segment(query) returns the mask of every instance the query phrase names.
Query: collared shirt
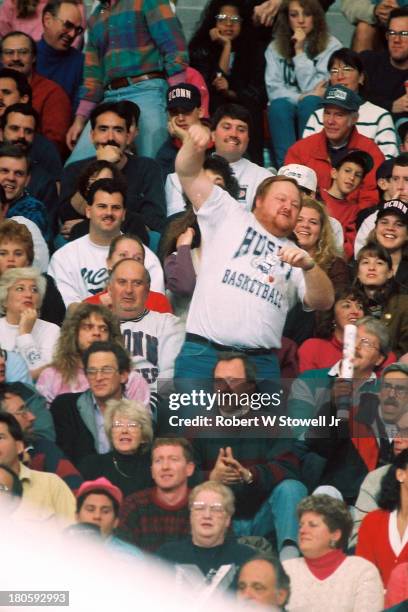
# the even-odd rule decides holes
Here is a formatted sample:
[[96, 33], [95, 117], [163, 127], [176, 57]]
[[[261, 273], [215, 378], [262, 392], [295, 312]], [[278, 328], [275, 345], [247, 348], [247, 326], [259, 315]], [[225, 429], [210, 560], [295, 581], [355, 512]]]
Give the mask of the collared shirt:
[[395, 510], [390, 513], [388, 528], [388, 534], [391, 547], [396, 557], [398, 557], [403, 549], [408, 543], [408, 527], [406, 527], [405, 532], [401, 538], [398, 528], [397, 519], [397, 510]]
[[[173, 13], [169, 4], [163, 0], [112, 0], [111, 6], [98, 4], [89, 19], [89, 38], [85, 51], [84, 78], [80, 93], [81, 108], [84, 100], [96, 104], [102, 100], [105, 88], [115, 78], [137, 76], [155, 71], [165, 72], [168, 78], [183, 72], [188, 62], [188, 57], [183, 33], [179, 22]], [[78, 114], [83, 114], [80, 108]]]
[[93, 403], [94, 409], [94, 413], [96, 425], [97, 433], [97, 441], [96, 439], [98, 453], [100, 454], [108, 452], [111, 450], [111, 445], [109, 440], [106, 434], [104, 424], [104, 417], [101, 411], [94, 395], [92, 394]]
[[20, 518], [31, 521], [40, 522], [56, 522], [59, 527], [63, 528], [75, 522], [76, 501], [72, 492], [62, 479], [54, 473], [42, 472], [30, 469], [20, 462], [20, 467], [19, 478], [23, 487], [23, 495], [20, 503], [17, 509], [13, 514], [13, 518]]
[[[358, 393], [362, 386], [366, 384], [367, 383], [374, 383], [378, 382], [377, 376], [376, 375], [374, 371], [372, 371], [370, 375], [367, 379], [361, 381], [358, 386], [357, 391], [358, 391]], [[327, 375], [334, 377], [340, 377], [340, 372], [341, 360], [337, 362], [336, 362], [329, 371]]]

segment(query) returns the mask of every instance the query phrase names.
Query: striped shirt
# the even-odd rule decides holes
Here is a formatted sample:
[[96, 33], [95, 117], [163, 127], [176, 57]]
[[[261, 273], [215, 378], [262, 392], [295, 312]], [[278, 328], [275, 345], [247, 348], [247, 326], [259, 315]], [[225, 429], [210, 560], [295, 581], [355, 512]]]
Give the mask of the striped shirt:
[[138, 76], [151, 72], [160, 71], [171, 77], [184, 71], [188, 62], [185, 40], [180, 24], [173, 13], [168, 0], [112, 0], [110, 7], [99, 3], [91, 15], [88, 25], [89, 38], [85, 50], [84, 78], [80, 93], [80, 99], [97, 105], [103, 98], [104, 90], [112, 80], [122, 77]]
[[[373, 140], [381, 150], [386, 159], [389, 159], [398, 156], [397, 136], [392, 117], [388, 111], [367, 101], [362, 104], [359, 110], [359, 115], [356, 127], [359, 133]], [[302, 136], [304, 138], [321, 131], [323, 128], [323, 109], [319, 109], [310, 116]]]

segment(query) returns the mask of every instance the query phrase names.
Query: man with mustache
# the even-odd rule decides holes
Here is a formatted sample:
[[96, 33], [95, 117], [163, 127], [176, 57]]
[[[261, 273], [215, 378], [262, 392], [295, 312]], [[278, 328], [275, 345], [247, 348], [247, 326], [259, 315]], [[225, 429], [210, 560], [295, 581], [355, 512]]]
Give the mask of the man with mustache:
[[[381, 388], [379, 395], [380, 399], [379, 414], [386, 426], [392, 427], [390, 432], [393, 438], [393, 456], [396, 456], [408, 447], [408, 363], [396, 362], [385, 369], [383, 374]], [[356, 544], [359, 527], [365, 515], [378, 508], [378, 498], [382, 478], [389, 468], [391, 463], [387, 463], [368, 473], [361, 486], [353, 515], [354, 523], [351, 544]]]
[[[85, 49], [84, 77], [80, 95], [80, 101], [74, 121], [67, 135], [67, 144], [72, 149], [76, 144], [93, 108], [99, 103], [122, 99], [127, 99], [137, 104], [141, 110], [141, 121], [137, 144], [139, 150], [143, 156], [154, 157], [167, 135], [166, 123], [165, 98], [168, 85], [175, 85], [184, 81], [188, 58], [185, 41], [180, 22], [175, 16], [168, 0], [151, 0], [144, 2], [129, 0], [108, 3], [100, 2], [95, 6], [88, 23], [88, 38]], [[87, 156], [83, 149], [79, 152], [84, 141], [86, 150], [87, 139], [85, 135], [77, 145], [76, 160]]]
[[91, 295], [95, 295], [104, 288], [108, 277], [108, 271], [106, 267], [106, 260], [111, 240], [120, 233], [120, 228], [126, 214], [125, 201], [125, 192], [122, 183], [111, 179], [101, 179], [94, 182], [87, 195], [86, 216], [89, 220], [89, 234], [68, 243], [56, 251], [51, 258], [48, 273], [53, 277], [67, 307], [74, 302], [80, 302]]
[[[91, 140], [96, 150], [96, 159], [108, 161], [114, 164], [124, 175], [127, 185], [126, 201], [129, 217], [126, 221], [129, 225], [132, 213], [138, 213], [148, 228], [160, 232], [164, 225], [166, 210], [164, 188], [160, 167], [156, 161], [148, 158], [130, 154], [127, 150], [138, 131], [139, 108], [128, 101], [102, 103], [93, 110], [90, 117], [91, 127]], [[92, 157], [69, 164], [64, 170], [62, 178], [60, 210], [61, 218], [64, 224], [62, 232], [65, 236], [70, 233], [71, 228], [83, 214], [77, 203], [80, 195], [76, 189], [78, 177], [95, 157]], [[125, 230], [132, 231], [130, 224]]]
[[11, 31], [1, 40], [1, 59], [4, 66], [20, 72], [26, 76], [32, 88], [33, 107], [40, 116], [41, 124], [38, 129], [57, 146], [60, 154], [65, 155], [67, 151], [65, 141], [65, 135], [69, 127], [72, 113], [71, 104], [67, 94], [60, 85], [38, 74], [35, 69], [36, 55], [36, 43], [29, 35], [18, 31]]

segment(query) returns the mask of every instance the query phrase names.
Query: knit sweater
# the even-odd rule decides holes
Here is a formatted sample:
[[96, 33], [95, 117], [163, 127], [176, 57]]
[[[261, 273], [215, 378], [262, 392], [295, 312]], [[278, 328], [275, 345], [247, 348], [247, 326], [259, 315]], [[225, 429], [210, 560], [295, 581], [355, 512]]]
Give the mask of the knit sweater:
[[385, 587], [387, 587], [389, 578], [392, 570], [399, 564], [408, 561], [408, 541], [397, 556], [391, 545], [389, 534], [390, 512], [378, 509], [371, 512], [364, 518], [361, 524], [359, 532], [356, 554], [374, 563], [379, 570]]
[[189, 534], [190, 528], [189, 518], [188, 495], [176, 506], [168, 506], [158, 500], [156, 487], [136, 492], [125, 499], [120, 511], [117, 535], [122, 539], [136, 545], [143, 550], [154, 552], [165, 543], [181, 539]]
[[324, 580], [320, 580], [313, 575], [308, 568], [304, 559], [300, 558], [288, 560], [283, 563], [285, 570], [290, 577], [291, 593], [286, 609], [290, 612], [380, 612], [383, 608], [383, 588], [380, 576], [374, 565], [359, 557], [347, 557], [334, 573]]

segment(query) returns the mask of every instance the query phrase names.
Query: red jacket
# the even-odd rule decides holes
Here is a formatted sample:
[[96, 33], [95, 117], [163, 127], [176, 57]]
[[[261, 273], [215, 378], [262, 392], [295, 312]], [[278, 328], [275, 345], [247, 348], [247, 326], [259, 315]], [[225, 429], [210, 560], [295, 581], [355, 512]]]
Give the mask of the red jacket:
[[385, 587], [386, 587], [392, 570], [399, 564], [408, 561], [408, 544], [405, 544], [398, 557], [396, 556], [389, 542], [388, 528], [390, 513], [384, 510], [379, 509], [371, 512], [364, 518], [361, 524], [358, 536], [358, 541], [356, 551], [356, 555], [363, 557], [372, 562], [379, 570]]
[[[326, 136], [324, 130], [320, 132], [299, 140], [289, 148], [284, 161], [285, 165], [293, 163], [304, 165], [309, 167], [316, 171], [318, 179], [318, 185], [320, 190], [330, 188], [332, 181], [330, 174], [332, 167], [330, 158], [328, 153]], [[354, 126], [348, 144], [348, 149], [360, 149], [368, 153], [372, 156], [374, 163], [374, 167], [364, 178], [358, 189], [353, 191], [346, 199], [351, 203], [358, 203], [359, 208], [361, 209], [378, 204], [379, 200], [379, 196], [376, 183], [375, 173], [380, 164], [385, 160], [384, 156], [379, 148], [374, 141], [360, 134]]]
[[67, 155], [66, 134], [71, 124], [72, 114], [72, 107], [68, 96], [61, 86], [51, 80], [44, 77], [33, 71], [32, 77], [30, 83], [32, 90], [32, 107], [39, 113], [41, 121], [40, 132], [55, 144], [63, 157]]

